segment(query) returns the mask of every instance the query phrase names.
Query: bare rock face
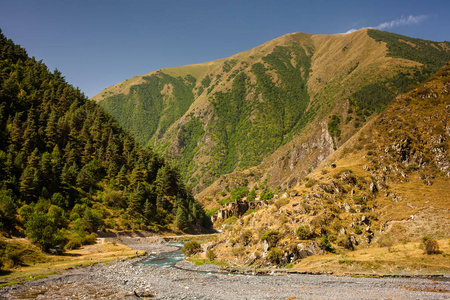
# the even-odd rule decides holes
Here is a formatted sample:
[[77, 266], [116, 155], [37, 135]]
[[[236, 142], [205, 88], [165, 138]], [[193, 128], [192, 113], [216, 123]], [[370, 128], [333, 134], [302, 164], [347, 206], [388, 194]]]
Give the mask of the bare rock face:
[[255, 209], [264, 207], [268, 205], [268, 201], [257, 201], [247, 202], [243, 200], [237, 200], [227, 204], [219, 210], [217, 211], [215, 215], [211, 217], [212, 222], [222, 221], [228, 218], [233, 216], [240, 217], [246, 213], [250, 209]]
[[391, 147], [396, 155], [399, 162], [404, 162], [409, 161], [411, 148], [410, 149], [411, 141], [409, 137], [407, 137], [392, 144]]
[[298, 258], [302, 259], [312, 255], [318, 254], [320, 250], [316, 242], [306, 242], [305, 243], [301, 243], [297, 244], [297, 248]]

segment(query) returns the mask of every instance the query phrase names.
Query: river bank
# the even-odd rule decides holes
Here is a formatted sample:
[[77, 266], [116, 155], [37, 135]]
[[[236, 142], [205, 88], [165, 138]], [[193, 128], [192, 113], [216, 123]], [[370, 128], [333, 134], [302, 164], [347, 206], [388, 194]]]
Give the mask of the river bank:
[[[0, 292], [0, 299], [19, 299], [23, 298], [52, 299], [138, 299], [146, 298], [159, 299], [293, 299], [334, 299], [338, 298], [357, 299], [448, 299], [450, 295], [450, 283], [446, 281], [439, 281], [422, 278], [384, 278], [340, 277], [328, 275], [278, 274], [271, 276], [257, 276], [221, 274], [216, 266], [195, 266], [196, 270], [203, 272], [190, 271], [174, 268], [160, 268], [143, 265], [138, 263], [142, 258], [135, 258], [98, 264], [85, 268], [71, 270], [59, 275], [54, 275], [42, 280], [29, 282], [19, 285], [3, 288]], [[176, 250], [176, 247], [168, 245], [160, 238], [150, 242], [148, 237], [122, 239], [132, 249], [147, 251], [150, 255]], [[183, 269], [192, 269], [195, 265], [189, 262], [184, 261], [179, 263]]]

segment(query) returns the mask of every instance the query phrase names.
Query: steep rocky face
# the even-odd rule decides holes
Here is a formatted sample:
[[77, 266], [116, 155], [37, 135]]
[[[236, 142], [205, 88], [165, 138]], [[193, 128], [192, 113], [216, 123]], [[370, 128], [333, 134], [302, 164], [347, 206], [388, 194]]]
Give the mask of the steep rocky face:
[[268, 201], [256, 201], [248, 202], [241, 200], [237, 200], [227, 204], [216, 212], [216, 214], [211, 217], [211, 222], [222, 222], [228, 218], [233, 217], [231, 216], [239, 217], [243, 216], [248, 210], [250, 210], [262, 208], [268, 205]]
[[[344, 35], [312, 35], [300, 33], [288, 34], [248, 51], [223, 59], [203, 64], [161, 70], [137, 77], [110, 88], [94, 97], [105, 109], [118, 118], [121, 124], [132, 131], [140, 142], [163, 151], [180, 165], [185, 178], [194, 189], [200, 200], [206, 193], [205, 189], [211, 186], [211, 190], [222, 190], [234, 184], [227, 179], [239, 177], [251, 185], [265, 181], [270, 188], [290, 188], [319, 165], [321, 161], [346, 141], [368, 121], [384, 109], [396, 93], [425, 78], [429, 72], [445, 62], [446, 57], [450, 59], [448, 43], [436, 43], [370, 30], [361, 30], [355, 33]], [[253, 172], [260, 173], [262, 177], [246, 176], [248, 168], [256, 168]], [[219, 178], [223, 185], [214, 182]], [[401, 53], [397, 49], [407, 49]]]

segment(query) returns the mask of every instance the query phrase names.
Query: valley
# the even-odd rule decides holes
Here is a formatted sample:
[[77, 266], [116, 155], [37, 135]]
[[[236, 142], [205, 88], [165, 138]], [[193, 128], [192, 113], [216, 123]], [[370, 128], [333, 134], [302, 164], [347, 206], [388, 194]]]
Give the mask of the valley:
[[[233, 56], [201, 64], [162, 69], [118, 83], [90, 99], [67, 82], [57, 69], [53, 72], [0, 32], [0, 239], [1, 296], [13, 298], [35, 297], [52, 298], [76, 297], [117, 299], [130, 298], [253, 298], [349, 298], [449, 298], [450, 253], [450, 43], [421, 40], [374, 29], [363, 29], [347, 34], [326, 35], [290, 33]], [[165, 242], [183, 239], [187, 258], [173, 266], [162, 268], [138, 263], [143, 259], [177, 249]]]

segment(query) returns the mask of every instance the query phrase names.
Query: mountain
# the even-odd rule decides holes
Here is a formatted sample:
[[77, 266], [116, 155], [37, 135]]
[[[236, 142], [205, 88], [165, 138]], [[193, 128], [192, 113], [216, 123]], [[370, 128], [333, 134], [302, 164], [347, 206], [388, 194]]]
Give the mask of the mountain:
[[[384, 109], [397, 93], [407, 91], [409, 87], [423, 81], [450, 59], [450, 43], [426, 41], [372, 29], [364, 29], [350, 34], [316, 35], [301, 33], [288, 34], [245, 52], [223, 59], [201, 64], [163, 69], [130, 79], [106, 89], [93, 98], [142, 144], [151, 146], [164, 153], [179, 165], [185, 179], [208, 208], [216, 208], [221, 193], [228, 193], [238, 187], [266, 184], [270, 189], [284, 190], [293, 186]], [[215, 198], [204, 202], [205, 197]]]
[[[250, 265], [254, 267], [297, 264], [296, 269], [303, 270], [332, 272], [354, 270], [372, 273], [448, 273], [450, 263], [448, 242], [450, 225], [450, 61], [426, 82], [395, 98], [380, 115], [371, 120], [305, 178], [290, 190], [271, 201], [254, 202], [253, 209], [243, 210], [246, 201], [230, 203], [220, 213], [216, 225], [224, 224], [224, 231], [219, 239], [207, 247], [217, 258], [241, 265]], [[320, 253], [324, 255], [312, 257], [311, 255]]]
[[25, 235], [45, 250], [57, 245], [73, 248], [95, 240], [95, 232], [99, 229], [107, 230], [142, 229], [153, 230], [198, 231], [207, 230], [211, 225], [202, 208], [185, 186], [177, 169], [150, 148], [144, 148], [137, 144], [132, 136], [124, 131], [117, 122], [96, 103], [87, 99], [81, 91], [68, 84], [59, 71], [50, 72], [42, 62], [29, 57], [24, 49], [5, 37], [0, 30], [0, 231], [6, 235]]

